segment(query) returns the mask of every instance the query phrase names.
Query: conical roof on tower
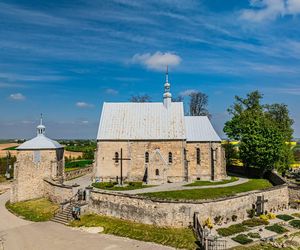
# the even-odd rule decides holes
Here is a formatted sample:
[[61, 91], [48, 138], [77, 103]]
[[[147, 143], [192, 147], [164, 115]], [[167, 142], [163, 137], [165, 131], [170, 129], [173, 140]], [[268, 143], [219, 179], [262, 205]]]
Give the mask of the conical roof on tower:
[[56, 141], [52, 140], [49, 138], [45, 136], [45, 132], [46, 128], [43, 124], [43, 118], [41, 113], [40, 123], [37, 127], [37, 136], [32, 139], [25, 142], [15, 149], [20, 150], [29, 150], [48, 149], [56, 149], [63, 148], [63, 146]]

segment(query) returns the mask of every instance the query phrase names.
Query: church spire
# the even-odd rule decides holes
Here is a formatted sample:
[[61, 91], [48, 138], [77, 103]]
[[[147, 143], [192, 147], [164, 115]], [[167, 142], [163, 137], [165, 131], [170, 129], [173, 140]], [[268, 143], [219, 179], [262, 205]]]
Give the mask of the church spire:
[[164, 101], [164, 105], [167, 109], [171, 104], [172, 100], [171, 101], [172, 96], [170, 92], [170, 84], [168, 78], [169, 74], [168, 76], [168, 64], [166, 67], [166, 81], [164, 85], [164, 96], [163, 94]]
[[40, 123], [37, 127], [37, 135], [44, 135], [45, 133], [45, 126], [43, 124], [43, 119], [42, 112], [40, 118]]

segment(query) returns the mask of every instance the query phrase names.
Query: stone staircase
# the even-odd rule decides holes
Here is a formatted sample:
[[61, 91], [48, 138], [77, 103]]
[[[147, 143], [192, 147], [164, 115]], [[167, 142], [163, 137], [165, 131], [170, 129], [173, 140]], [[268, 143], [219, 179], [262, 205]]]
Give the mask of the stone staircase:
[[55, 215], [51, 220], [51, 221], [62, 224], [66, 225], [73, 219], [72, 216], [72, 207], [76, 204], [69, 204], [67, 207], [62, 210], [61, 210], [55, 214]]

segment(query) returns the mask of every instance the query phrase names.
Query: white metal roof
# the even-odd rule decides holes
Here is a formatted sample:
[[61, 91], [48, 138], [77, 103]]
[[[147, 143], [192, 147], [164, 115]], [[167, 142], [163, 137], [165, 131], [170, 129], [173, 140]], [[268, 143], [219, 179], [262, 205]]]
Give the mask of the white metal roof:
[[182, 139], [182, 140], [186, 138], [185, 133], [183, 103], [181, 102], [174, 102], [167, 108], [161, 103], [132, 103], [104, 103], [103, 105], [97, 137], [98, 140], [151, 140], [162, 139], [167, 140]]
[[199, 142], [204, 141], [221, 141], [221, 139], [216, 132], [207, 116], [185, 116], [185, 124], [187, 141]]
[[54, 149], [63, 148], [63, 146], [57, 142], [53, 140], [50, 139], [43, 134], [39, 134], [34, 138], [25, 142], [18, 147], [17, 146], [17, 150], [26, 150], [43, 149]]

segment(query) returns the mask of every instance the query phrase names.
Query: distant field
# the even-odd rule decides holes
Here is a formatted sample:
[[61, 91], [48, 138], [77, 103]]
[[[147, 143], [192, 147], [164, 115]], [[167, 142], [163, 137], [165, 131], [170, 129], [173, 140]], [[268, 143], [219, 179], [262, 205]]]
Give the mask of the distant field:
[[0, 157], [6, 157], [7, 153], [8, 150], [12, 156], [16, 155], [17, 154], [16, 150], [13, 149], [19, 145], [18, 143], [1, 143], [0, 146]]
[[[15, 149], [16, 147], [20, 145], [21, 144], [15, 143], [0, 143], [0, 158], [5, 157], [6, 157], [7, 153], [8, 150], [12, 156], [14, 156], [18, 153], [17, 152]], [[81, 152], [65, 151], [65, 156], [69, 158], [71, 157], [74, 158], [82, 157], [83, 153]]]

